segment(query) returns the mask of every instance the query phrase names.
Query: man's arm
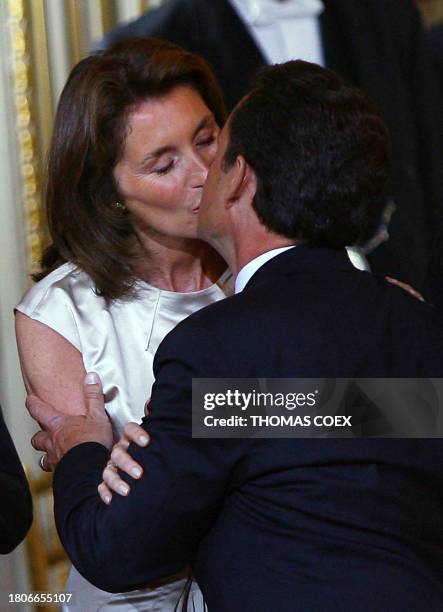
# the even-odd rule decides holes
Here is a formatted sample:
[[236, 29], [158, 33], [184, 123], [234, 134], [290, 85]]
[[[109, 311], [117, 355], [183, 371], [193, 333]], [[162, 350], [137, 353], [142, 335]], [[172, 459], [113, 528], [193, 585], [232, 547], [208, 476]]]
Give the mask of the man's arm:
[[71, 450], [61, 461], [55, 473], [54, 488], [56, 520], [61, 539], [73, 563], [86, 578], [102, 589], [113, 592], [136, 589], [147, 583], [178, 572], [193, 560], [198, 544], [215, 519], [228, 489], [232, 471], [242, 452], [245, 441], [191, 439], [191, 394], [193, 377], [222, 376], [222, 354], [210, 339], [206, 331], [188, 320], [173, 331], [162, 344], [157, 354], [155, 364], [157, 378], [153, 391], [149, 417], [143, 421], [152, 439], [148, 448], [131, 447], [131, 454], [144, 470], [143, 477], [137, 481], [124, 476], [131, 485], [131, 495], [126, 498], [117, 497], [109, 507], [100, 501], [96, 489], [109, 454], [105, 448], [97, 444], [80, 445]]

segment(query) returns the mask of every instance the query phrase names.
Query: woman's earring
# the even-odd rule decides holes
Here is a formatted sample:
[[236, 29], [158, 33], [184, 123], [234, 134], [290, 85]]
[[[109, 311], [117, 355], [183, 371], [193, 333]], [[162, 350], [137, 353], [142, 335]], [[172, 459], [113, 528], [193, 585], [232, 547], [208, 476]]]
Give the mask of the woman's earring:
[[116, 202], [110, 205], [115, 210], [121, 211], [122, 212], [126, 211], [126, 206], [123, 204], [119, 202]]

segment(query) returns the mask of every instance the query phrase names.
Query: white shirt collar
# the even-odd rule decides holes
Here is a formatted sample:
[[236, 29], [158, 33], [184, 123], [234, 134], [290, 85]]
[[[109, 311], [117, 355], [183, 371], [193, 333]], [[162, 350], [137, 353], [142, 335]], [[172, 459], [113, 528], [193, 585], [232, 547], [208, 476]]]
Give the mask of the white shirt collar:
[[283, 3], [276, 0], [230, 0], [232, 4], [237, 10], [246, 23], [257, 26], [268, 25], [280, 20], [285, 20], [289, 18], [295, 18], [316, 17], [323, 11], [324, 7], [321, 0], [287, 0]]
[[296, 247], [296, 245], [292, 245], [273, 249], [260, 255], [249, 262], [239, 271], [235, 281], [235, 292], [236, 294], [242, 291], [253, 275], [268, 261], [285, 251]]

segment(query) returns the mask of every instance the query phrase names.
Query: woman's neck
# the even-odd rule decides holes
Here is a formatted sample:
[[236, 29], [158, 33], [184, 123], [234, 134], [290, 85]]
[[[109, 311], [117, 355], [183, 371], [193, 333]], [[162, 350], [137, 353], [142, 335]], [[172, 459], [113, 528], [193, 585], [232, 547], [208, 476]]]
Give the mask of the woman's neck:
[[206, 243], [196, 239], [177, 239], [166, 237], [145, 237], [137, 242], [136, 254], [134, 258], [132, 268], [137, 277], [160, 289], [179, 292], [188, 292], [197, 291], [207, 288], [216, 282], [227, 266], [224, 261], [213, 248]]

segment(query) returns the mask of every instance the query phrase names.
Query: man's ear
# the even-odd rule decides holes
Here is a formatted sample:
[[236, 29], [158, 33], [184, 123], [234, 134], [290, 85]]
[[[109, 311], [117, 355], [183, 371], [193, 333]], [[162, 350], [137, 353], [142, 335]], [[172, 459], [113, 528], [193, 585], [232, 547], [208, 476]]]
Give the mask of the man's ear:
[[257, 180], [256, 175], [243, 156], [239, 154], [229, 172], [229, 192], [226, 204], [228, 209], [238, 201], [246, 198], [250, 201], [252, 201], [255, 195], [257, 187]]

